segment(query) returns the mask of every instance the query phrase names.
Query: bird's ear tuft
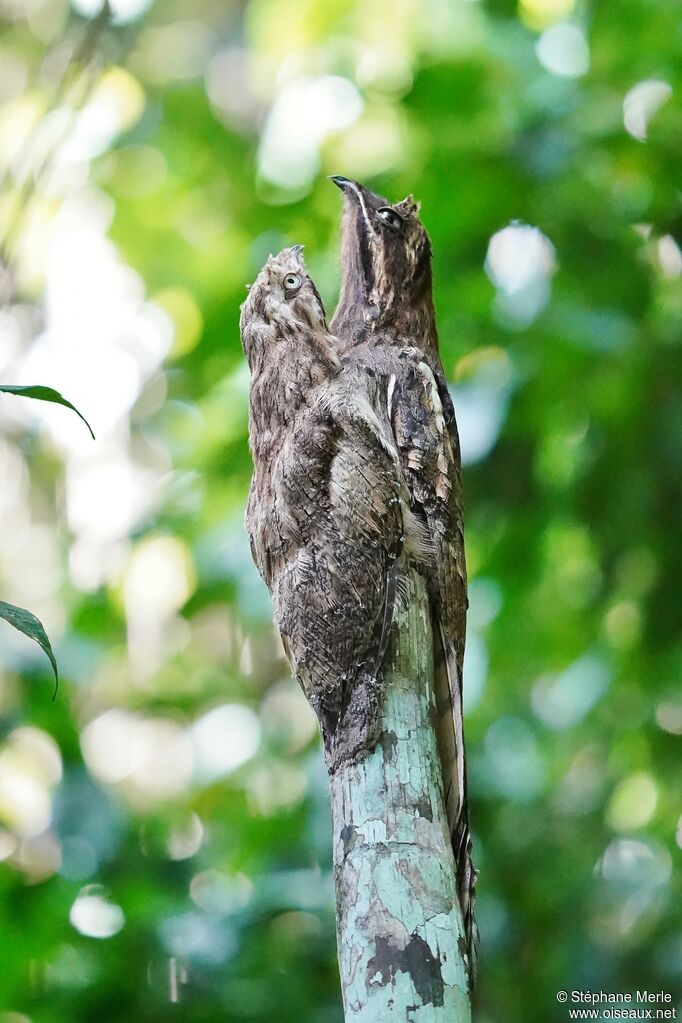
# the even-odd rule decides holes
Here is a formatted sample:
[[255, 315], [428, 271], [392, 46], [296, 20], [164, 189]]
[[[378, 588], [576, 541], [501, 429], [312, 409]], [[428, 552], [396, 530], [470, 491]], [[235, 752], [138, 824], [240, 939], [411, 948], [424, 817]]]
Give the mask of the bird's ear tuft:
[[304, 244], [296, 244], [292, 246], [290, 251], [294, 254], [298, 255], [302, 252], [304, 248]]
[[414, 215], [418, 214], [420, 207], [420, 203], [414, 200], [412, 194], [409, 194], [405, 199], [398, 203], [397, 203], [395, 208], [401, 212], [405, 216]]

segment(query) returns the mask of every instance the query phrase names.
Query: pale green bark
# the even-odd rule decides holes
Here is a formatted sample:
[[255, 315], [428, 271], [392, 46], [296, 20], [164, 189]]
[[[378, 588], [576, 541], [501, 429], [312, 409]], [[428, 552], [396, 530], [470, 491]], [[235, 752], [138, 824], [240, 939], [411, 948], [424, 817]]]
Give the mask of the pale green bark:
[[471, 1015], [465, 966], [460, 949], [464, 947], [462, 920], [456, 896], [454, 859], [446, 820], [440, 767], [436, 749], [431, 622], [423, 580], [415, 572], [407, 577], [406, 591], [382, 674], [381, 737], [376, 747], [357, 763], [340, 765], [331, 776], [338, 947], [346, 1023], [379, 1023], [388, 1019], [409, 1023], [470, 1023]]

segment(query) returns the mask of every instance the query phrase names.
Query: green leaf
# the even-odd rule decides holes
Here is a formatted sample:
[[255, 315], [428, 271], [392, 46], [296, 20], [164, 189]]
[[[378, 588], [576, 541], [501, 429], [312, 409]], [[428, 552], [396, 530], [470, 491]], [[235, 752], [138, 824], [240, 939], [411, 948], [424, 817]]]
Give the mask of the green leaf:
[[42, 648], [49, 659], [55, 675], [55, 695], [59, 680], [57, 663], [48, 637], [42, 624], [38, 618], [29, 611], [0, 600], [0, 618], [2, 618], [19, 631], [36, 642]]
[[60, 404], [74, 411], [85, 424], [94, 440], [95, 436], [90, 424], [75, 406], [54, 389], [46, 386], [40, 385], [14, 386], [16, 385], [0, 385], [0, 392], [4, 392], [21, 396], [55, 403]]

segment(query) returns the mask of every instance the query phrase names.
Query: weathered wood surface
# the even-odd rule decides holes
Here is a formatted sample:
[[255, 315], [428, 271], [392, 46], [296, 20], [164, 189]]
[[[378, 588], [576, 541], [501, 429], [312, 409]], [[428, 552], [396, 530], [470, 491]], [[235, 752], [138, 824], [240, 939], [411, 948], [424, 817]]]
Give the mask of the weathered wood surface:
[[471, 1013], [465, 966], [460, 949], [464, 946], [462, 920], [456, 897], [454, 860], [445, 814], [441, 773], [436, 749], [431, 620], [422, 578], [412, 571], [409, 576], [382, 675], [381, 737], [375, 749], [358, 763], [340, 765], [331, 776], [338, 947], [346, 1023], [379, 1023], [392, 1020], [407, 1023], [470, 1023]]

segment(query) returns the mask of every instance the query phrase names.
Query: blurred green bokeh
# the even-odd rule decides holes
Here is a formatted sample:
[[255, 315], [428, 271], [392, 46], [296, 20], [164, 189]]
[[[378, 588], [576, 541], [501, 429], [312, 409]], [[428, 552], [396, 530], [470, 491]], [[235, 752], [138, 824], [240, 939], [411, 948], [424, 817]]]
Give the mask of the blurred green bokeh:
[[248, 378], [238, 339], [238, 306], [267, 252], [300, 241], [330, 309], [338, 288], [339, 195], [324, 178], [335, 172], [358, 177], [395, 200], [414, 192], [431, 235], [442, 349], [462, 432], [471, 605], [465, 687], [482, 945], [477, 1023], [567, 1020], [557, 990], [668, 991], [678, 1006], [682, 988], [680, 737], [682, 733], [682, 388], [682, 22], [678, 0], [518, 0], [329, 0], [317, 3], [288, 0], [112, 0], [108, 25], [91, 0], [0, 0], [0, 241], [0, 380], [58, 387], [92, 422], [96, 443], [66, 410], [0, 398], [0, 597], [38, 613], [52, 638], [64, 681], [55, 704], [44, 655], [0, 622], [0, 935], [0, 1023], [149, 1023], [163, 1020], [340, 1023], [326, 783], [314, 721], [287, 670], [271, 622], [267, 594], [251, 565], [242, 520], [250, 469], [246, 432]]

